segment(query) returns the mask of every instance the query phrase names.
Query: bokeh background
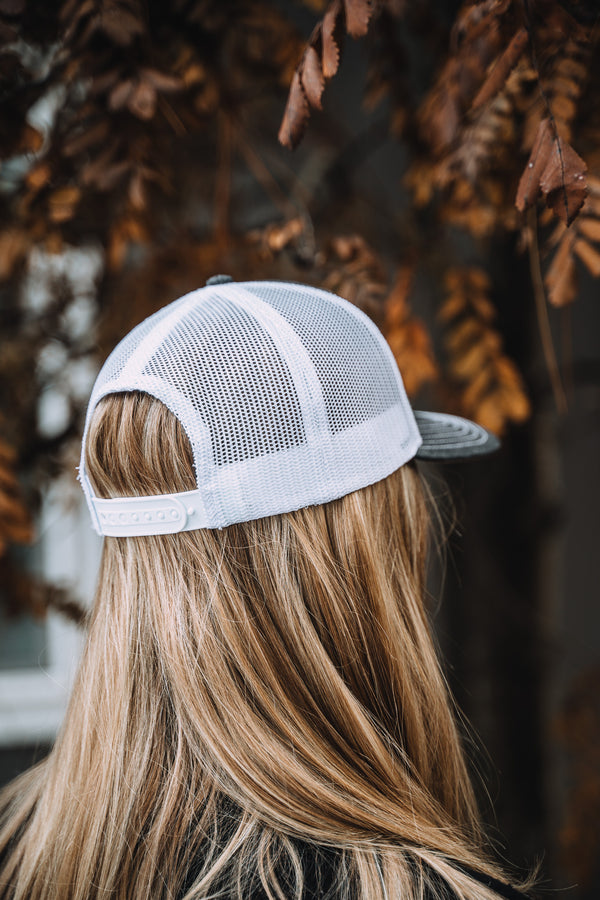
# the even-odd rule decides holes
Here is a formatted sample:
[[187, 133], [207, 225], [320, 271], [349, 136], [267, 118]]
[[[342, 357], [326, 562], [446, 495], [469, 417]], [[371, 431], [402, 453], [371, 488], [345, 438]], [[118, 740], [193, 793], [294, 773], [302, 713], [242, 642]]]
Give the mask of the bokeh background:
[[600, 269], [600, 57], [597, 51], [598, 13], [595, 2], [391, 0], [289, 0], [65, 0], [0, 0], [0, 782], [5, 782], [47, 752], [62, 718], [92, 596], [101, 545], [90, 527], [75, 478], [86, 399], [100, 364], [121, 335], [154, 311], [220, 271], [241, 279], [282, 278], [325, 285], [363, 308], [387, 334], [414, 404], [469, 415], [502, 436], [503, 448], [494, 458], [468, 465], [452, 464], [428, 473], [448, 519], [454, 516], [444, 564], [433, 560], [430, 609], [451, 689], [472, 727], [467, 738], [483, 812], [502, 858], [525, 868], [541, 860], [542, 886], [574, 900], [590, 900], [600, 895], [600, 513], [600, 380], [598, 280]]

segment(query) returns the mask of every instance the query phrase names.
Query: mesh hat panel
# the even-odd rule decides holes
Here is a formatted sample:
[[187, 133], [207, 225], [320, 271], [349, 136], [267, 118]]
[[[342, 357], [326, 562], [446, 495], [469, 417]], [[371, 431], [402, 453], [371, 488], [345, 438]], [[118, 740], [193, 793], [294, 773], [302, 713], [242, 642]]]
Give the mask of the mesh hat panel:
[[[299, 285], [257, 282], [245, 284], [245, 289], [269, 303], [293, 328], [300, 338], [314, 366], [322, 389], [330, 429], [332, 434], [372, 418], [401, 402], [396, 363], [390, 362], [381, 341], [381, 335], [372, 335], [366, 323], [358, 318], [360, 311], [344, 302], [331, 302], [331, 295], [324, 291]], [[331, 335], [337, 335], [332, 342]]]
[[[421, 445], [421, 436], [390, 349], [375, 325], [356, 307], [330, 293], [301, 285], [275, 282], [213, 284], [186, 295], [143, 322], [120, 342], [101, 370], [89, 402], [79, 475], [98, 531], [112, 535], [155, 534], [200, 527], [220, 527], [330, 501], [382, 479], [413, 457]], [[191, 441], [198, 488], [184, 495], [106, 500], [95, 498], [85, 472], [85, 441], [91, 416], [99, 399], [109, 393], [142, 390], [160, 399], [177, 416]]]
[[[210, 433], [213, 464], [219, 466], [279, 451], [303, 443], [305, 436], [300, 406], [288, 366], [280, 356], [270, 336], [250, 315], [226, 298], [217, 295], [211, 303], [195, 307], [186, 313], [158, 347], [144, 368], [143, 374], [160, 378], [176, 392], [183, 395], [197, 411]], [[195, 435], [188, 433], [193, 445]]]

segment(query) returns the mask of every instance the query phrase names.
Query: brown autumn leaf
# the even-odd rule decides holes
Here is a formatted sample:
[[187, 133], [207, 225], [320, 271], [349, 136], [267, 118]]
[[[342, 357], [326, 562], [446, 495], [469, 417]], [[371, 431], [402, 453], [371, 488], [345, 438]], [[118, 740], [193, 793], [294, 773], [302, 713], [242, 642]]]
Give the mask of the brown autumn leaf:
[[147, 81], [158, 93], [173, 93], [181, 90], [185, 86], [183, 81], [178, 77], [165, 73], [153, 68], [140, 67], [140, 76], [142, 80]]
[[529, 403], [520, 374], [514, 363], [505, 355], [501, 336], [494, 326], [495, 310], [487, 295], [490, 288], [489, 276], [484, 270], [474, 267], [465, 268], [453, 267], [445, 273], [444, 283], [449, 294], [442, 304], [437, 317], [444, 322], [444, 345], [447, 355], [447, 372], [456, 388], [458, 406], [457, 411], [501, 435], [509, 421], [520, 422], [529, 415]]
[[461, 400], [465, 410], [472, 410], [476, 408], [481, 404], [483, 396], [488, 392], [494, 377], [494, 373], [492, 367], [486, 366], [479, 370], [475, 376], [468, 384], [462, 393]]
[[340, 50], [337, 39], [336, 32], [338, 25], [338, 18], [341, 12], [341, 0], [333, 0], [323, 17], [321, 29], [322, 53], [322, 70], [325, 78], [332, 78], [336, 73], [339, 66]]
[[388, 330], [401, 326], [405, 322], [409, 315], [408, 296], [411, 290], [414, 277], [414, 265], [404, 265], [399, 268], [396, 274], [394, 283], [385, 303], [385, 324]]
[[111, 272], [119, 271], [126, 262], [128, 252], [132, 244], [142, 244], [147, 242], [149, 237], [148, 233], [140, 219], [129, 216], [118, 221], [113, 225], [109, 237], [107, 251], [107, 267]]
[[65, 222], [69, 220], [73, 217], [77, 205], [81, 197], [81, 189], [75, 186], [67, 186], [58, 189], [51, 194], [48, 199], [48, 212], [50, 220], [55, 223]]
[[553, 306], [560, 307], [568, 305], [575, 299], [577, 291], [577, 282], [575, 262], [572, 254], [574, 234], [566, 233], [561, 241], [544, 279], [548, 294], [548, 300]]
[[267, 228], [264, 235], [264, 239], [269, 249], [276, 253], [280, 252], [301, 234], [304, 228], [304, 222], [300, 217], [296, 217], [285, 222], [280, 225], [273, 225]]
[[291, 84], [286, 107], [280, 128], [278, 137], [281, 144], [292, 149], [299, 143], [305, 131], [309, 116], [309, 105], [320, 109], [325, 80], [332, 77], [338, 69], [340, 54], [340, 43], [345, 25], [347, 32], [357, 38], [366, 34], [373, 9], [373, 0], [332, 0], [322, 20], [314, 30], [302, 58], [295, 71]]
[[414, 271], [414, 265], [403, 265], [398, 269], [393, 286], [385, 301], [383, 331], [401, 372], [405, 388], [409, 396], [414, 396], [423, 384], [435, 380], [439, 374], [429, 334], [421, 320], [413, 315], [408, 299], [412, 286]]
[[364, 36], [368, 32], [369, 21], [372, 14], [373, 8], [371, 0], [344, 0], [344, 4], [346, 19], [346, 27], [348, 32], [352, 37], [357, 38]]
[[29, 237], [25, 231], [15, 228], [10, 228], [0, 233], [0, 281], [3, 281], [10, 277], [19, 261], [25, 256], [30, 243]]
[[456, 323], [446, 337], [445, 343], [450, 352], [454, 355], [473, 343], [479, 341], [483, 333], [483, 328], [479, 321], [470, 315]]
[[574, 220], [583, 205], [588, 192], [585, 176], [587, 166], [570, 145], [555, 134], [550, 118], [546, 118], [540, 122], [536, 139], [528, 162], [519, 183], [515, 204], [520, 212], [533, 205], [541, 192], [545, 198], [546, 204], [568, 225]]
[[528, 33], [525, 28], [520, 28], [514, 36], [504, 51], [493, 66], [486, 79], [476, 95], [471, 107], [472, 112], [476, 111], [490, 100], [503, 88], [510, 73], [521, 57], [529, 41]]
[[111, 92], [108, 99], [108, 106], [110, 110], [118, 110], [123, 108], [127, 103], [134, 90], [134, 81], [131, 79], [126, 79], [118, 83]]
[[48, 162], [43, 162], [29, 170], [25, 178], [25, 183], [32, 191], [37, 192], [48, 183], [52, 175], [52, 169]]
[[131, 11], [116, 5], [111, 6], [106, 4], [98, 18], [98, 27], [103, 31], [117, 44], [123, 47], [128, 46], [132, 42], [136, 35], [143, 35], [145, 30], [143, 20], [134, 15]]
[[588, 216], [582, 215], [578, 221], [578, 233], [587, 237], [596, 242], [600, 242], [600, 219], [594, 218]]
[[9, 543], [29, 543], [33, 538], [33, 527], [30, 514], [24, 503], [15, 472], [16, 456], [14, 449], [4, 440], [0, 438], [0, 556], [4, 553]]
[[489, 350], [483, 338], [481, 341], [471, 344], [468, 349], [456, 354], [450, 361], [448, 367], [450, 374], [459, 380], [469, 382], [476, 377], [482, 367], [488, 364]]
[[97, 144], [101, 144], [108, 136], [110, 128], [110, 122], [108, 118], [103, 118], [94, 125], [90, 127], [85, 127], [63, 142], [62, 149], [63, 155], [67, 157], [75, 156], [85, 150]]
[[318, 54], [313, 46], [309, 45], [306, 49], [301, 70], [301, 76], [302, 84], [307, 99], [312, 106], [319, 109], [322, 109], [321, 97], [324, 87], [324, 78]]
[[154, 115], [156, 109], [157, 97], [156, 90], [150, 82], [145, 80], [140, 80], [132, 93], [127, 100], [127, 106], [131, 113], [137, 117], [144, 120], [150, 120]]
[[573, 250], [585, 265], [589, 272], [596, 278], [600, 277], [600, 252], [587, 241], [582, 239], [574, 241]]
[[40, 151], [44, 142], [44, 135], [30, 124], [26, 123], [22, 131], [16, 150], [17, 153], [30, 154], [36, 153]]
[[138, 169], [132, 175], [129, 182], [128, 191], [128, 198], [132, 208], [138, 211], [143, 211], [147, 205], [147, 200], [145, 182], [142, 172]]
[[[547, 191], [546, 200], [547, 206], [568, 225], [576, 218], [584, 203], [588, 193], [588, 189], [585, 180], [586, 165], [583, 161], [568, 144], [564, 144], [565, 152], [563, 159], [564, 169], [564, 179], [559, 187]], [[542, 190], [546, 194], [545, 183], [541, 182]]]
[[97, 171], [96, 175], [93, 182], [89, 182], [89, 175], [85, 183], [93, 183], [96, 188], [101, 191], [105, 191], [112, 190], [126, 173], [130, 170], [132, 164], [130, 159], [125, 159], [108, 166]]
[[520, 383], [515, 389], [512, 385], [503, 386], [501, 392], [502, 407], [506, 418], [513, 422], [518, 424], [527, 421], [531, 414], [531, 404]]
[[15, 491], [2, 489], [0, 492], [0, 519], [3, 520], [3, 526], [6, 527], [6, 522], [17, 523], [21, 523], [28, 519], [28, 515], [21, 502], [19, 497], [15, 495]]
[[300, 73], [297, 69], [293, 77], [284, 114], [278, 136], [279, 140], [282, 145], [292, 149], [298, 144], [304, 132], [309, 114], [309, 105], [301, 81]]
[[476, 408], [476, 412], [473, 415], [478, 423], [496, 435], [502, 435], [506, 427], [506, 420], [505, 411], [502, 405], [498, 401], [497, 392], [490, 392], [481, 402]]

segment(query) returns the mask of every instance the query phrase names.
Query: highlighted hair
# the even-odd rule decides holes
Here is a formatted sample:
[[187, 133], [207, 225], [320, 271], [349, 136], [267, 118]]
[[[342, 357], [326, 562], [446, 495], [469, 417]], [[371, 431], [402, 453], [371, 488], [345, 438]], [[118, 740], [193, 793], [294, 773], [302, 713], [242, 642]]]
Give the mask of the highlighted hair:
[[[423, 600], [429, 521], [423, 486], [415, 466], [410, 463], [382, 481], [330, 503], [223, 528], [154, 536], [105, 539], [99, 583], [86, 646], [64, 725], [49, 757], [10, 785], [2, 794], [0, 896], [17, 900], [90, 900], [97, 898], [298, 898], [310, 896], [365, 900], [417, 899], [449, 882], [459, 897], [480, 900], [497, 896], [452, 861], [493, 876], [499, 873], [484, 857], [473, 796], [446, 688], [433, 646]], [[97, 406], [89, 434], [87, 470], [98, 497], [186, 491], [196, 487], [190, 448], [179, 422], [159, 401], [138, 393], [108, 396]]]

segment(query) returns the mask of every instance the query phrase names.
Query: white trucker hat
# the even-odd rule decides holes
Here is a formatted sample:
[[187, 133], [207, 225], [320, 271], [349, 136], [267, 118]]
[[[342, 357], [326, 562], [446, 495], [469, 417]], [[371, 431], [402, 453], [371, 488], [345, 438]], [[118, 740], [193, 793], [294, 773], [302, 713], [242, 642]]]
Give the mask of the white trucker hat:
[[[500, 445], [496, 437], [479, 425], [454, 415], [411, 410], [395, 359], [381, 332], [359, 308], [329, 292], [302, 284], [271, 281], [233, 282], [229, 276], [214, 276], [202, 287], [171, 303], [135, 327], [110, 354], [96, 379], [87, 413], [79, 475], [96, 530], [101, 534], [120, 537], [171, 533], [204, 528], [218, 528], [333, 500], [386, 477], [414, 457], [431, 460], [461, 459], [491, 452]], [[197, 489], [173, 494], [106, 499], [95, 497], [85, 470], [85, 443], [89, 424], [99, 400], [109, 394], [142, 390], [163, 402], [179, 420], [192, 446]]]

